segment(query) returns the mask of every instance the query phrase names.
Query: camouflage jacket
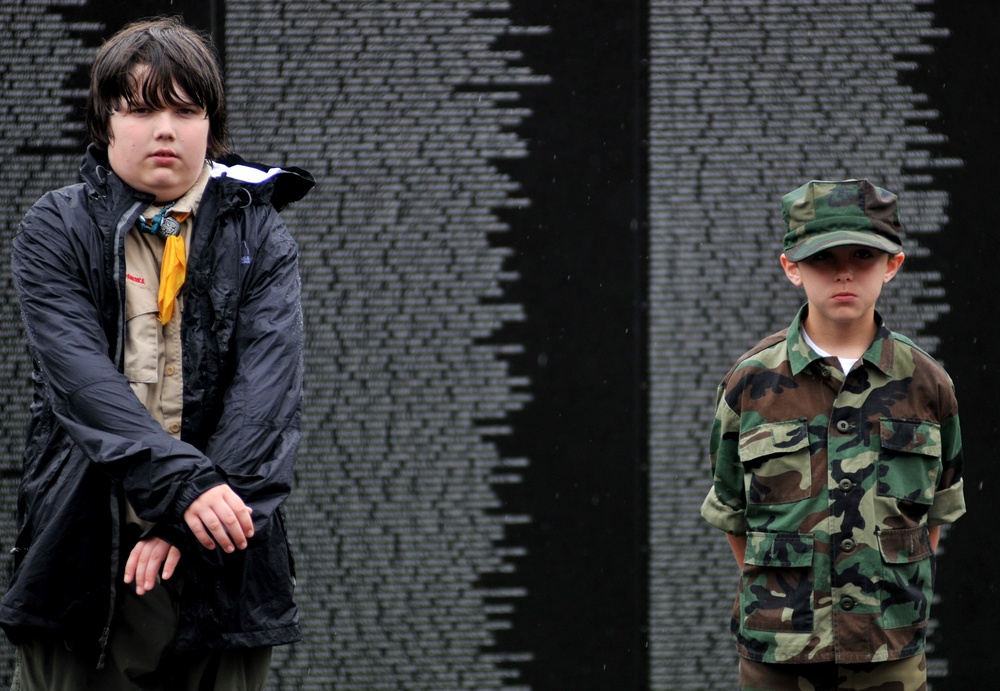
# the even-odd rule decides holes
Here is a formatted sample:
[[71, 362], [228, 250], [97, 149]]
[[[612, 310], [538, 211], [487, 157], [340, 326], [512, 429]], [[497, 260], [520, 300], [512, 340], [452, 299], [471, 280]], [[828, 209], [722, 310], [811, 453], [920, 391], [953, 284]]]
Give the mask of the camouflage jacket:
[[941, 366], [907, 339], [888, 330], [877, 313], [878, 333], [873, 343], [845, 377], [835, 358], [821, 358], [804, 341], [799, 327], [806, 315], [804, 307], [788, 329], [764, 340], [739, 359], [720, 386], [710, 445], [714, 483], [701, 510], [711, 525], [747, 539], [745, 563], [733, 613], [732, 628], [741, 656], [769, 663], [835, 662], [844, 664], [902, 659], [923, 652], [935, 570], [927, 527], [953, 521], [964, 513], [961, 440], [956, 400], [951, 380]]

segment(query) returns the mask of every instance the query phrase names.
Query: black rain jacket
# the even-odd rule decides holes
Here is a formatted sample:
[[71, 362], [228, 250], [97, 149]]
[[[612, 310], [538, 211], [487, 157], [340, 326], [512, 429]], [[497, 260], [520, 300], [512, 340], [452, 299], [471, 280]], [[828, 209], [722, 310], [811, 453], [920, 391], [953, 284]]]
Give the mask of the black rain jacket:
[[[307, 172], [289, 168], [250, 185], [228, 174], [209, 180], [191, 234], [182, 319], [183, 363], [183, 421], [180, 441], [165, 433], [133, 393], [122, 369], [126, 325], [124, 239], [153, 197], [129, 188], [110, 170], [105, 153], [91, 146], [81, 168], [83, 182], [45, 194], [26, 215], [13, 242], [12, 269], [33, 361], [33, 397], [18, 500], [18, 528], [12, 577], [0, 603], [0, 625], [14, 643], [26, 637], [50, 637], [101, 650], [107, 639], [115, 595], [127, 556], [121, 545], [126, 497], [141, 518], [155, 522], [154, 532], [182, 549], [178, 649], [241, 648], [288, 643], [300, 639], [297, 611], [293, 599], [294, 568], [281, 507], [290, 490], [300, 433], [303, 329], [296, 245], [276, 211], [305, 195], [314, 183]], [[226, 481], [252, 508], [255, 533], [246, 550], [229, 555], [200, 546], [183, 521], [183, 512], [200, 493]], [[225, 163], [267, 169], [231, 156]]]

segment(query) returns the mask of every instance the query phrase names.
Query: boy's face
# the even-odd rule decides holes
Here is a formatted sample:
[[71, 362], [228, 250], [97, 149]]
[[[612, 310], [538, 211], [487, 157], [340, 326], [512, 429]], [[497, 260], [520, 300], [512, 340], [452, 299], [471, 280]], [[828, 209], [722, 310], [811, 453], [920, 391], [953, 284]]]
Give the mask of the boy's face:
[[[161, 110], [154, 110], [139, 103], [131, 109], [125, 101], [109, 118], [111, 138], [108, 148], [109, 163], [116, 174], [134, 189], [154, 194], [158, 203], [177, 199], [193, 186], [202, 172], [208, 149], [210, 122], [204, 109], [193, 103], [188, 103], [183, 107], [166, 106]], [[180, 100], [189, 101], [187, 94], [175, 84], [175, 91]], [[142, 70], [135, 75], [141, 85], [143, 76]]]
[[899, 270], [904, 258], [903, 254], [890, 255], [882, 251], [856, 245], [845, 245], [822, 251], [796, 263], [789, 261], [784, 254], [780, 258], [787, 277], [793, 284], [804, 288], [809, 304], [809, 319], [822, 321], [831, 326], [848, 326], [873, 317], [876, 302], [884, 285], [889, 282]]

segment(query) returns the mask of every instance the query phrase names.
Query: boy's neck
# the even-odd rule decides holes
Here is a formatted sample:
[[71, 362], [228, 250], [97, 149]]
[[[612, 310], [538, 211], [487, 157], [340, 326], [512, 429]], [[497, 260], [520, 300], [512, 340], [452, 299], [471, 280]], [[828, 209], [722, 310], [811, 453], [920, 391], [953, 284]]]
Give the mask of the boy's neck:
[[817, 318], [808, 313], [801, 326], [809, 336], [820, 348], [834, 356], [845, 358], [860, 358], [872, 344], [878, 330], [873, 312], [865, 318], [847, 323], [831, 322]]

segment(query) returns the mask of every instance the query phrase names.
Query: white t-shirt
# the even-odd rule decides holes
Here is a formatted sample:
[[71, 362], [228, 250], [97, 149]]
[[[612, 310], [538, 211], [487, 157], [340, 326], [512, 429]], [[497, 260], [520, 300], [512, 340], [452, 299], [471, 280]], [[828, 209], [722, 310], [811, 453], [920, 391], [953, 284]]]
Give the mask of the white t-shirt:
[[803, 338], [809, 347], [813, 349], [816, 353], [822, 357], [837, 357], [840, 363], [843, 372], [848, 373], [859, 358], [848, 358], [837, 356], [827, 352], [821, 348], [813, 341], [805, 330], [801, 329]]

